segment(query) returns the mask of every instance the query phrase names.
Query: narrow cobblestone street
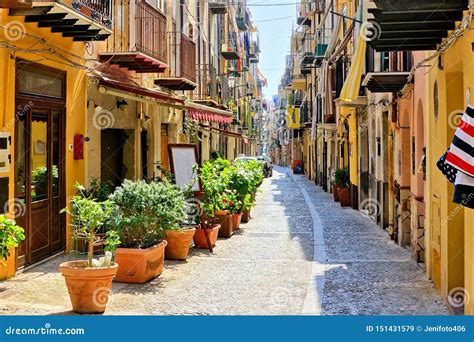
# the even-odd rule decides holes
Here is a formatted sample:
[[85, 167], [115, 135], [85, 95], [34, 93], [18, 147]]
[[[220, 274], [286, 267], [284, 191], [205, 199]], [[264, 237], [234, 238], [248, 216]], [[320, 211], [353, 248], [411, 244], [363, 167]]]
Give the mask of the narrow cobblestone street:
[[[105, 314], [205, 315], [262, 314], [277, 315], [320, 314], [334, 315], [417, 314], [448, 314], [445, 304], [430, 282], [412, 259], [408, 251], [397, 246], [389, 240], [387, 234], [362, 214], [351, 209], [342, 209], [332, 198], [302, 176], [288, 175], [287, 169], [275, 168], [273, 178], [265, 180], [250, 222], [242, 225], [241, 230], [229, 240], [220, 239], [212, 255], [207, 251], [193, 249], [187, 262], [166, 262], [165, 272], [158, 278], [143, 285], [114, 284], [112, 297]], [[70, 314], [70, 304], [63, 278], [58, 271], [58, 264], [68, 258], [63, 255], [26, 271], [7, 281], [0, 282], [0, 314]]]

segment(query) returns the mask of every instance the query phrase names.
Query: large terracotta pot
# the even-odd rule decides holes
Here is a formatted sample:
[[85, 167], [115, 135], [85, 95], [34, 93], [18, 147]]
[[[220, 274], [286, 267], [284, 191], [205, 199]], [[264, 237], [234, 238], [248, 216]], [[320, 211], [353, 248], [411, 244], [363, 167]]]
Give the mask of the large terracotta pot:
[[104, 313], [107, 305], [112, 286], [112, 281], [118, 270], [118, 266], [116, 263], [110, 267], [98, 267], [90, 268], [84, 267], [87, 265], [85, 261], [71, 261], [60, 264], [59, 269], [65, 279], [73, 310], [78, 313], [87, 314]]
[[144, 283], [158, 276], [162, 273], [164, 266], [164, 254], [167, 241], [163, 240], [157, 245], [146, 249], [130, 248], [118, 248], [115, 257], [115, 261], [119, 266], [115, 280], [116, 282], [131, 283]]
[[251, 207], [247, 209], [242, 212], [242, 215], [241, 222], [245, 223], [249, 222], [250, 218]]
[[186, 260], [188, 256], [190, 247], [196, 230], [195, 228], [188, 228], [190, 229], [174, 230], [167, 230], [165, 239], [168, 243], [165, 249], [165, 255], [166, 259], [177, 260]]
[[236, 230], [240, 229], [240, 225], [242, 218], [242, 213], [237, 213], [233, 214], [233, 229]]
[[338, 185], [334, 184], [332, 184], [332, 188], [334, 199], [335, 202], [339, 202], [340, 198], [339, 200], [339, 194], [338, 189], [339, 189]]
[[224, 212], [217, 212], [215, 218], [215, 222], [220, 225], [221, 225], [218, 235], [220, 237], [226, 238], [230, 238], [233, 234], [234, 228], [233, 229], [234, 223], [233, 214], [227, 211], [222, 211]]
[[217, 224], [213, 226], [208, 228], [197, 228], [194, 237], [194, 243], [196, 248], [208, 249], [209, 247], [205, 235], [205, 231], [207, 231], [211, 245], [211, 247], [214, 247], [216, 243], [218, 235], [218, 232], [221, 227], [221, 226]]
[[349, 189], [347, 188], [338, 188], [338, 193], [341, 206], [344, 207], [350, 206], [350, 196]]

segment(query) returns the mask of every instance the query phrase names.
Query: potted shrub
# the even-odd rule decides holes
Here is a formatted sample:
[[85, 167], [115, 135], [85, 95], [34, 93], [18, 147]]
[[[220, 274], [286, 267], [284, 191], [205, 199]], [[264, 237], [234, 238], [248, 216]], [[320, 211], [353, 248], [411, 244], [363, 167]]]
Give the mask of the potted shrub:
[[168, 229], [174, 229], [185, 218], [184, 203], [181, 191], [175, 186], [167, 182], [148, 182], [141, 180], [137, 181], [125, 180], [123, 184], [114, 191], [110, 198], [119, 207], [118, 231], [120, 235], [121, 243], [117, 251], [115, 260], [119, 267], [115, 280], [119, 282], [132, 283], [143, 283], [161, 274], [163, 270], [165, 249], [167, 242], [164, 238]]
[[4, 215], [0, 215], [0, 268], [6, 268], [6, 262], [11, 253], [13, 249], [18, 247], [21, 241], [25, 239], [24, 229], [16, 225], [15, 221], [8, 218]]
[[199, 176], [201, 183], [203, 196], [201, 198], [201, 204], [202, 214], [200, 218], [201, 223], [200, 228], [196, 230], [194, 237], [194, 243], [197, 248], [207, 248], [211, 249], [215, 246], [221, 225], [217, 223], [216, 218], [217, 211], [220, 211], [219, 204], [220, 196], [227, 186], [226, 181], [222, 176], [223, 170], [230, 165], [230, 163], [221, 159], [217, 159], [217, 160], [204, 163], [200, 171]]
[[244, 222], [248, 222], [250, 218], [250, 213], [251, 209], [255, 204], [256, 193], [259, 187], [262, 183], [264, 178], [263, 165], [259, 161], [255, 160], [250, 160], [244, 161], [238, 163], [239, 165], [244, 171], [246, 173], [249, 180], [249, 184], [248, 193], [242, 201], [243, 205], [243, 213], [241, 221]]
[[223, 171], [223, 177], [228, 181], [228, 188], [232, 190], [235, 194], [235, 201], [233, 201], [233, 206], [231, 206], [231, 212], [233, 213], [234, 223], [234, 230], [239, 229], [242, 220], [243, 212], [247, 212], [251, 205], [251, 193], [254, 189], [252, 176], [249, 171], [245, 167], [245, 161], [238, 161]]
[[345, 207], [350, 205], [349, 182], [349, 172], [347, 168], [339, 168], [341, 169], [336, 169], [334, 176], [335, 182], [338, 188], [337, 191], [338, 191], [338, 195], [341, 206]]
[[[101, 202], [92, 199], [75, 196], [72, 201], [72, 208], [70, 212], [66, 207], [63, 211], [69, 212], [72, 216], [72, 235], [73, 239], [84, 239], [88, 245], [87, 260], [80, 260], [65, 262], [60, 265], [59, 269], [65, 279], [74, 312], [83, 313], [102, 313], [105, 311], [113, 279], [119, 266], [113, 262], [112, 253], [120, 242], [116, 231], [112, 229], [108, 230], [103, 239], [97, 236], [97, 230], [101, 229], [104, 225], [116, 212], [115, 207], [109, 200]], [[105, 257], [98, 259], [94, 259], [94, 245], [104, 242], [106, 253]]]
[[[194, 221], [197, 219], [199, 211], [196, 203], [188, 198], [191, 193], [192, 185], [188, 189], [182, 190], [180, 196], [175, 196], [175, 209], [179, 207], [179, 212], [177, 216], [181, 217], [183, 208], [187, 216], [186, 222], [180, 222], [176, 220], [173, 225], [169, 225], [165, 232], [165, 239], [167, 243], [165, 250], [165, 258], [173, 260], [186, 260], [196, 231], [196, 225]], [[189, 200], [184, 200], [186, 196]]]

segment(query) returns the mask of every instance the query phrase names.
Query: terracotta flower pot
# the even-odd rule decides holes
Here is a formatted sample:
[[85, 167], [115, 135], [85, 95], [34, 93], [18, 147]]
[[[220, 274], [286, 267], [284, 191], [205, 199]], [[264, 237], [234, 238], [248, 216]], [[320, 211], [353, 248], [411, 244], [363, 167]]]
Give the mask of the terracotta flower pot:
[[335, 202], [339, 202], [340, 198], [339, 200], [339, 194], [338, 189], [339, 189], [338, 185], [334, 184], [332, 184], [332, 188], [334, 199]]
[[218, 235], [218, 231], [219, 231], [221, 227], [218, 223], [209, 228], [200, 228], [196, 229], [194, 237], [194, 243], [196, 248], [208, 249], [209, 248], [205, 235], [205, 230], [208, 230], [207, 231], [211, 245], [211, 247], [214, 247], [216, 243]]
[[234, 223], [233, 214], [232, 214], [228, 212], [227, 213], [221, 212], [217, 212], [215, 218], [216, 223], [220, 225], [221, 225], [221, 229], [219, 231], [218, 236], [221, 237], [225, 238], [229, 238], [233, 235], [234, 227], [233, 229]]
[[116, 253], [115, 260], [119, 267], [115, 280], [116, 282], [131, 283], [144, 283], [158, 276], [162, 273], [164, 265], [164, 253], [167, 242], [164, 240], [155, 246], [146, 249], [130, 248], [118, 248]]
[[233, 214], [233, 229], [236, 230], [240, 229], [240, 225], [242, 218], [242, 213], [237, 213]]
[[165, 249], [165, 255], [166, 259], [177, 260], [186, 260], [188, 256], [190, 247], [196, 230], [194, 227], [189, 229], [177, 230], [167, 230], [165, 239], [168, 243]]
[[344, 207], [350, 206], [350, 196], [349, 189], [347, 188], [338, 188], [338, 193], [341, 206]]
[[245, 223], [249, 222], [250, 218], [251, 207], [247, 209], [242, 212], [242, 215], [241, 222]]
[[102, 267], [86, 268], [86, 262], [82, 261], [72, 261], [60, 264], [59, 269], [65, 279], [72, 306], [75, 312], [85, 314], [104, 313], [107, 305], [109, 296], [112, 286], [112, 281], [118, 270], [118, 266], [116, 263], [110, 267]]

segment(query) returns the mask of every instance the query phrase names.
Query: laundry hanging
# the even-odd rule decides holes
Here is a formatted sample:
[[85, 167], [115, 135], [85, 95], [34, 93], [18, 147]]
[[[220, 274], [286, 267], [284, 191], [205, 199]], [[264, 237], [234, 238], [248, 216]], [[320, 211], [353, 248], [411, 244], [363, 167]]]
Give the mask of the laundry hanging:
[[455, 187], [453, 202], [469, 208], [474, 209], [474, 108], [468, 106], [456, 131], [449, 149], [438, 161], [437, 166], [450, 182], [454, 183]]

